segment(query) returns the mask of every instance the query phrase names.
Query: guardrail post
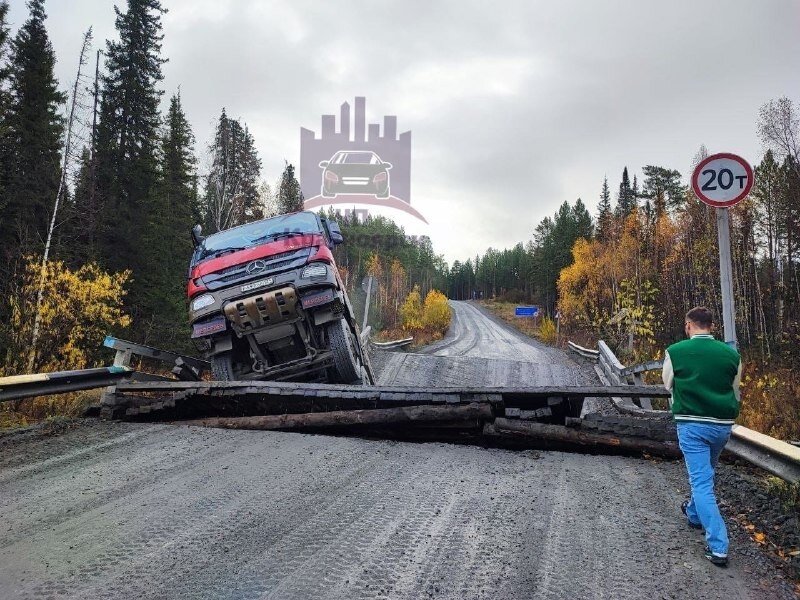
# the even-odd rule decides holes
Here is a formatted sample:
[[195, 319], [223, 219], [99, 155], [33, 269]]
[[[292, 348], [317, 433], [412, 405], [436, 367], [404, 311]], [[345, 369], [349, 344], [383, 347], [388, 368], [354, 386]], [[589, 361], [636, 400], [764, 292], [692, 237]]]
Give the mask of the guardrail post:
[[[132, 352], [130, 348], [126, 349], [120, 349], [116, 350], [114, 359], [113, 366], [130, 367], [130, 363], [132, 358]], [[100, 400], [101, 406], [106, 405], [110, 405], [114, 404], [116, 387], [114, 384], [105, 388]]]
[[130, 367], [131, 357], [132, 359], [132, 353], [131, 349], [127, 349], [123, 350], [116, 350], [115, 357], [113, 362], [113, 366], [119, 366]]

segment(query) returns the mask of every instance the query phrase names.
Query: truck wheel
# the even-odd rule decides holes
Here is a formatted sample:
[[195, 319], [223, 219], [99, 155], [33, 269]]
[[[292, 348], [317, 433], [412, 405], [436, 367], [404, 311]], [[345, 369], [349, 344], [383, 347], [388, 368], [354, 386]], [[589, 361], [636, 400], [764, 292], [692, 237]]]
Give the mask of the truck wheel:
[[215, 381], [234, 381], [235, 379], [233, 365], [232, 352], [224, 352], [219, 354], [212, 356], [210, 360], [212, 369], [212, 376]]
[[358, 382], [361, 376], [361, 366], [357, 358], [358, 354], [354, 346], [355, 340], [346, 319], [343, 318], [328, 325], [327, 330], [329, 347], [333, 354], [335, 368], [341, 383], [349, 384]]

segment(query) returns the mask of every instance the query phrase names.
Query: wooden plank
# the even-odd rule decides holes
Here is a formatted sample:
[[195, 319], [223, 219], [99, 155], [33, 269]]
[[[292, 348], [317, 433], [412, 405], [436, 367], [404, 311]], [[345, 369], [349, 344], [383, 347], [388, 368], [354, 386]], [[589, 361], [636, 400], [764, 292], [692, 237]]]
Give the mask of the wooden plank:
[[459, 421], [473, 419], [482, 419], [487, 420], [492, 418], [491, 406], [485, 403], [473, 403], [463, 406], [419, 406], [378, 409], [308, 413], [288, 415], [218, 418], [202, 419], [184, 422], [184, 424], [238, 429], [277, 430], [292, 430], [325, 429], [330, 428], [420, 422]]
[[360, 386], [342, 386], [319, 384], [298, 384], [288, 389], [286, 383], [248, 381], [226, 382], [188, 382], [168, 381], [166, 382], [122, 382], [117, 387], [117, 391], [147, 393], [185, 391], [190, 390], [196, 393], [220, 393], [232, 391], [236, 393], [288, 395], [304, 396], [307, 390], [315, 392], [317, 396], [324, 397], [328, 394], [338, 392], [345, 398], [363, 394], [377, 395], [388, 400], [401, 400], [403, 394], [412, 394], [416, 397], [431, 393], [439, 400], [443, 395], [445, 403], [451, 395], [468, 395], [472, 397], [478, 394], [527, 396], [532, 397], [566, 396], [575, 397], [669, 397], [670, 393], [661, 386], [618, 385], [614, 386], [550, 386], [494, 388], [442, 388], [433, 392], [429, 389], [389, 386], [364, 387]]
[[645, 452], [650, 454], [674, 458], [681, 457], [680, 451], [675, 442], [658, 441], [641, 438], [626, 437], [600, 433], [584, 431], [578, 428], [524, 421], [520, 421], [498, 418], [492, 423], [487, 423], [484, 427], [484, 435], [489, 438], [504, 439], [511, 442], [528, 443], [532, 445], [543, 444], [554, 444], [560, 447], [568, 447], [585, 451], [601, 449], [622, 452]]

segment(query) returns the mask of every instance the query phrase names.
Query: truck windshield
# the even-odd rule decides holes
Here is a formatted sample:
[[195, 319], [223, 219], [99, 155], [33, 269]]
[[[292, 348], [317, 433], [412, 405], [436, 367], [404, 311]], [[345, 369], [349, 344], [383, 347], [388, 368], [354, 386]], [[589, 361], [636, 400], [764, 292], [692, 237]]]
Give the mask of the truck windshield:
[[243, 225], [213, 234], [206, 237], [195, 252], [193, 264], [203, 259], [242, 249], [284, 237], [303, 234], [320, 234], [320, 228], [315, 214], [307, 211], [293, 214], [280, 216]]

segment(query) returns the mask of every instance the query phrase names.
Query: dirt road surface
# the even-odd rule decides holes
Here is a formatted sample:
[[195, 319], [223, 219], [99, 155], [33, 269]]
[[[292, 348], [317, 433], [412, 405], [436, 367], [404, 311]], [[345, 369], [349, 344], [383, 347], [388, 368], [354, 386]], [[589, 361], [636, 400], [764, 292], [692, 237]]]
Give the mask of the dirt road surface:
[[425, 387], [460, 386], [499, 386], [574, 385], [585, 383], [598, 383], [591, 372], [572, 360], [562, 352], [539, 343], [511, 328], [476, 305], [465, 302], [451, 302], [453, 317], [451, 328], [445, 339], [432, 345], [417, 353], [393, 353], [388, 356], [379, 376], [379, 383], [387, 385], [408, 385]]
[[[678, 507], [687, 489], [682, 464], [553, 452], [518, 452], [441, 444], [413, 444], [272, 432], [215, 430], [165, 424], [85, 422], [60, 435], [48, 436], [35, 431], [0, 438], [0, 598], [386, 598], [509, 599], [536, 598], [792, 598], [791, 590], [750, 541], [735, 528], [731, 568], [722, 571], [704, 560], [702, 537], [682, 524]], [[514, 334], [470, 305], [454, 304], [457, 320], [452, 336], [424, 355], [410, 355], [390, 379], [409, 380], [416, 374], [428, 382], [434, 375], [473, 380], [488, 373], [494, 382], [523, 375], [546, 378], [579, 371], [569, 358]], [[535, 357], [546, 364], [527, 365]]]

